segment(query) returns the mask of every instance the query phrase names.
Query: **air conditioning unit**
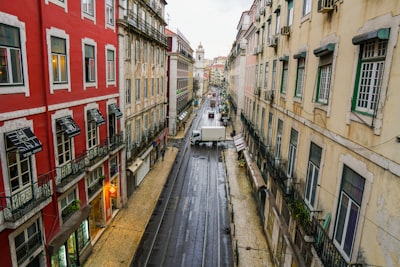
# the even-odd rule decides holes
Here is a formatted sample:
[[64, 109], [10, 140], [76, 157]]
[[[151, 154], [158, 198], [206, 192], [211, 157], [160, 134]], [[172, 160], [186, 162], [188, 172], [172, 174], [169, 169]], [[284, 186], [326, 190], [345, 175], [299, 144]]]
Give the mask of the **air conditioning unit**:
[[271, 47], [276, 47], [277, 45], [278, 38], [275, 36], [270, 36], [272, 37], [268, 38], [268, 46]]
[[281, 33], [281, 35], [289, 36], [290, 34], [290, 26], [283, 26], [280, 31]]
[[334, 0], [318, 0], [318, 12], [321, 13], [326, 13], [332, 11], [334, 8]]

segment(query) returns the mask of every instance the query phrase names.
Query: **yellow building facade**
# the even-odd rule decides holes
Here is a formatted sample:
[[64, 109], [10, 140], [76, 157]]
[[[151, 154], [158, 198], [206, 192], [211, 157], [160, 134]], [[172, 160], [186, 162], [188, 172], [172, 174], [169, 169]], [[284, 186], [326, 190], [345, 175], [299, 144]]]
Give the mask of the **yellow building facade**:
[[255, 47], [248, 47], [246, 54], [257, 56], [254, 95], [245, 97], [245, 105], [240, 113], [245, 139], [252, 158], [257, 164], [268, 189], [268, 195], [265, 200], [257, 199], [268, 242], [275, 261], [279, 266], [346, 266], [350, 264], [361, 266], [400, 266], [400, 156], [398, 152], [400, 144], [400, 134], [397, 119], [400, 110], [397, 103], [400, 93], [396, 86], [400, 81], [400, 70], [398, 66], [400, 54], [397, 48], [400, 19], [400, 2], [391, 0], [378, 1], [314, 0], [293, 1], [255, 0], [257, 11], [250, 21], [257, 29], [256, 35], [248, 35], [247, 43], [256, 43]]

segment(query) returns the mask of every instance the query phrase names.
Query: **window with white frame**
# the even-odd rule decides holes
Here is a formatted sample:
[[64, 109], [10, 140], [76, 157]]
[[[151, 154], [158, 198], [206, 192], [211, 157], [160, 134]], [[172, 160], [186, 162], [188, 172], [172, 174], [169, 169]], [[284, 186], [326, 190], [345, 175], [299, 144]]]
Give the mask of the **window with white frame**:
[[115, 50], [110, 49], [106, 49], [107, 63], [106, 69], [107, 73], [107, 82], [110, 83], [114, 82], [115, 84], [115, 74], [116, 70], [115, 59]]
[[291, 26], [293, 21], [293, 0], [288, 0], [287, 3], [288, 1], [287, 18], [287, 26]]
[[126, 60], [130, 61], [131, 57], [131, 46], [132, 44], [130, 35], [128, 34], [129, 35], [125, 35], [124, 40], [125, 56], [125, 60]]
[[137, 78], [135, 81], [135, 97], [136, 103], [140, 102], [140, 89], [141, 91], [140, 84], [140, 78]]
[[266, 140], [267, 138], [267, 145], [266, 143], [268, 150], [271, 149], [272, 143], [272, 127], [273, 119], [273, 115], [270, 111], [268, 121], [267, 135]]
[[281, 88], [280, 92], [283, 94], [286, 94], [287, 89], [288, 77], [288, 61], [284, 60], [286, 61], [283, 61], [282, 77]]
[[276, 141], [275, 154], [275, 158], [278, 163], [280, 163], [281, 155], [281, 149], [282, 137], [283, 125], [283, 121], [280, 119], [278, 119], [277, 132]]
[[304, 16], [310, 13], [311, 12], [312, 0], [303, 0], [303, 9], [302, 16]]
[[143, 42], [143, 62], [146, 63], [148, 62], [148, 44], [145, 42]]
[[21, 85], [24, 83], [22, 55], [22, 47], [20, 37], [20, 28], [0, 23], [0, 32], [4, 34], [4, 38], [0, 38], [0, 86], [8, 86]]
[[294, 129], [292, 127], [291, 131], [289, 144], [288, 159], [288, 163], [287, 176], [289, 177], [293, 177], [294, 173], [295, 164], [296, 160], [296, 156], [298, 139], [298, 132]]
[[276, 19], [275, 30], [275, 34], [278, 35], [280, 34], [280, 9], [278, 9], [275, 11], [276, 15]]
[[309, 157], [308, 162], [307, 175], [305, 192], [305, 196], [304, 200], [310, 207], [314, 207], [315, 205], [315, 201], [318, 181], [320, 170], [321, 156], [322, 152], [322, 148], [311, 142]]
[[60, 166], [70, 161], [72, 157], [71, 140], [69, 136], [65, 133], [65, 131], [60, 123], [56, 123], [56, 129], [57, 155], [58, 165]]
[[273, 60], [272, 73], [271, 89], [273, 91], [275, 91], [276, 87], [276, 81], [277, 65], [277, 60], [275, 60], [277, 59]]
[[269, 67], [269, 63], [267, 62], [265, 62], [265, 66], [264, 81], [264, 89], [267, 90], [268, 86], [268, 77]]
[[94, 17], [94, 13], [95, 7], [94, 8], [95, 2], [94, 0], [82, 0], [82, 11], [84, 14], [85, 15], [90, 17]]
[[85, 73], [84, 71], [85, 78], [85, 82], [88, 83], [92, 83], [96, 82], [96, 65], [95, 50], [95, 46], [87, 44], [84, 44], [84, 61]]
[[41, 226], [39, 219], [37, 219], [27, 226], [23, 231], [18, 234], [13, 238], [16, 256], [16, 261], [17, 259], [18, 266], [25, 266], [25, 265], [29, 266], [28, 264], [30, 260], [30, 256], [38, 249], [43, 246]]
[[147, 99], [148, 97], [148, 78], [145, 78], [144, 83], [144, 99]]
[[140, 145], [141, 141], [141, 126], [140, 119], [137, 119], [136, 122], [135, 128], [136, 140], [136, 144], [139, 145]]
[[114, 157], [113, 157], [109, 160], [110, 176], [111, 177], [115, 176], [118, 172], [118, 157], [116, 156]]
[[114, 26], [114, 0], [106, 0], [106, 18], [106, 24], [112, 26]]
[[333, 241], [346, 260], [348, 261], [352, 258], [352, 254], [357, 228], [365, 185], [365, 179], [360, 175], [345, 165], [343, 167], [342, 179], [336, 218], [335, 228], [333, 236]]
[[151, 96], [154, 96], [154, 78], [151, 78]]
[[88, 149], [92, 148], [99, 144], [99, 141], [98, 126], [105, 123], [104, 117], [101, 114], [97, 108], [95, 108], [87, 111], [87, 145]]
[[321, 62], [322, 58], [321, 57], [320, 64], [318, 71], [318, 77], [317, 98], [317, 102], [323, 104], [327, 104], [328, 102], [329, 95], [330, 91], [331, 78], [332, 72], [332, 63], [330, 62], [326, 63], [322, 65]]
[[135, 61], [138, 62], [139, 62], [141, 58], [140, 55], [140, 50], [141, 52], [140, 46], [140, 42], [141, 41], [137, 40], [135, 42]]
[[305, 58], [301, 57], [299, 59], [298, 57], [297, 68], [296, 82], [295, 93], [295, 97], [300, 98], [302, 98], [304, 85], [305, 75]]
[[382, 89], [382, 85], [387, 49], [388, 40], [384, 39], [383, 40], [375, 38], [377, 39], [368, 40], [360, 44], [360, 54], [357, 74], [352, 107], [353, 110], [368, 115], [375, 115], [377, 112], [380, 96]]
[[130, 103], [131, 105], [131, 79], [126, 79], [125, 82], [125, 103], [129, 105]]
[[77, 196], [76, 189], [74, 189], [62, 198], [61, 197], [60, 204], [60, 210], [62, 219], [64, 223], [72, 214], [74, 212], [77, 210], [77, 205], [79, 205], [77, 202]]
[[149, 135], [148, 128], [148, 114], [144, 114], [143, 119], [143, 132], [146, 139], [146, 141]]
[[126, 141], [127, 151], [129, 151], [133, 148], [132, 135], [132, 126], [129, 122], [126, 127]]
[[86, 182], [87, 182], [87, 186], [88, 194], [89, 198], [93, 197], [95, 194], [101, 190], [103, 181], [105, 177], [102, 165], [101, 167], [98, 167], [91, 172], [87, 177]]
[[67, 83], [68, 81], [68, 76], [67, 55], [67, 51], [66, 40], [62, 38], [51, 36], [51, 51], [52, 65], [53, 83]]

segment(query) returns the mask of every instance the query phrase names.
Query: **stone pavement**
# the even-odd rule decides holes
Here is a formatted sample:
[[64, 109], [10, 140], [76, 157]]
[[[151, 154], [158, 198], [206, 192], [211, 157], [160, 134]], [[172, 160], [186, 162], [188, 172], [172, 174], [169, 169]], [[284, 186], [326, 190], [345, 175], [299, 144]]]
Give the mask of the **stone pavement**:
[[[178, 153], [178, 148], [168, 147], [163, 161], [159, 160], [153, 167], [129, 200], [126, 208], [122, 208], [94, 245], [92, 254], [85, 263], [84, 267], [124, 267], [129, 266], [138, 247], [164, 185]], [[235, 261], [235, 267], [259, 267], [272, 266], [266, 240], [251, 190], [251, 185], [244, 169], [239, 167], [236, 162], [237, 154], [235, 148], [228, 148], [223, 151], [223, 157], [226, 163], [227, 187], [229, 195], [230, 211], [232, 215], [231, 230]], [[175, 138], [183, 138], [189, 126], [184, 131], [180, 131]], [[233, 129], [228, 125], [227, 134]], [[195, 112], [193, 112], [189, 120], [193, 119]]]

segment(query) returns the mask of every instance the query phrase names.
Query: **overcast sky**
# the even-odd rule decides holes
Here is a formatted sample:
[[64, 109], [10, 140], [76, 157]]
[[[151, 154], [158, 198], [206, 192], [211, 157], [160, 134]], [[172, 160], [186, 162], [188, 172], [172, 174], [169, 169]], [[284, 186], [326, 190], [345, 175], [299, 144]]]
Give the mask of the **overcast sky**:
[[235, 39], [237, 32], [236, 28], [243, 11], [249, 10], [254, 0], [167, 0], [165, 15], [166, 22], [170, 25], [166, 26], [175, 33], [177, 28], [188, 40], [194, 52], [193, 56], [195, 56], [195, 50], [201, 42], [205, 51], [205, 58], [210, 59], [219, 56], [227, 56]]

